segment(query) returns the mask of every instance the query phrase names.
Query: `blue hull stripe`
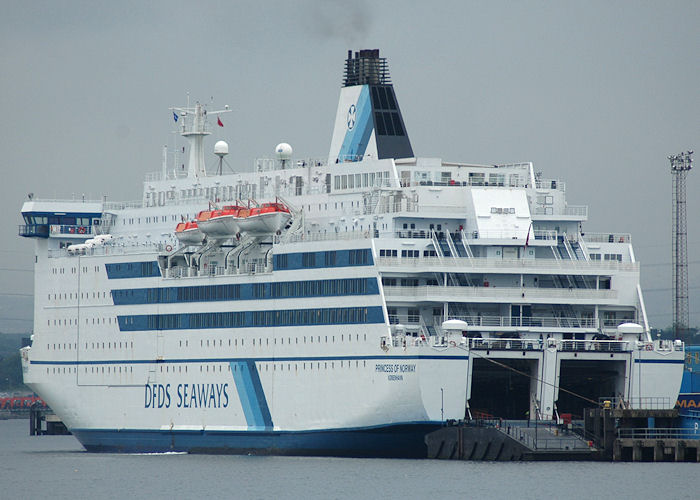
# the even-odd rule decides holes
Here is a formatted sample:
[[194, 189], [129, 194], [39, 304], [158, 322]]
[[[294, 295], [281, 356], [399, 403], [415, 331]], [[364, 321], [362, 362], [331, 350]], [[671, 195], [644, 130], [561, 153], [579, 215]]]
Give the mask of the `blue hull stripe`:
[[441, 422], [416, 422], [364, 428], [285, 432], [245, 431], [188, 431], [108, 429], [70, 429], [89, 452], [111, 452], [146, 453], [178, 451], [195, 453], [199, 452], [266, 455], [288, 455], [411, 458], [426, 458], [427, 450], [424, 440], [425, 435], [441, 427]]
[[249, 430], [272, 430], [273, 424], [265, 395], [262, 386], [257, 368], [254, 360], [243, 360], [241, 361], [235, 361], [230, 363], [234, 379]]
[[[315, 357], [276, 357], [254, 358], [258, 362], [306, 362], [329, 361], [349, 361], [353, 360], [372, 361], [409, 360], [425, 359], [436, 360], [453, 360], [464, 361], [469, 359], [469, 356], [465, 355], [450, 356], [446, 355], [407, 355], [405, 356], [337, 356]], [[44, 365], [70, 366], [81, 365], [104, 365], [127, 364], [140, 364], [161, 363], [166, 364], [189, 363], [201, 363], [236, 362], [246, 358], [206, 358], [196, 359], [190, 358], [184, 359], [171, 359], [163, 360], [159, 359], [125, 360], [105, 360], [83, 361], [55, 361], [31, 360], [29, 364]]]

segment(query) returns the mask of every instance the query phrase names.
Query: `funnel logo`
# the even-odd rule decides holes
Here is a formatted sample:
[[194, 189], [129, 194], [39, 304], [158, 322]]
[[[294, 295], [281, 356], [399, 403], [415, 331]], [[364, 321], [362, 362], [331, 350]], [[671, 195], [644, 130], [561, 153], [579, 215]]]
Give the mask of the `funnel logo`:
[[349, 108], [347, 115], [347, 124], [348, 130], [352, 130], [354, 128], [356, 120], [356, 107], [353, 103]]

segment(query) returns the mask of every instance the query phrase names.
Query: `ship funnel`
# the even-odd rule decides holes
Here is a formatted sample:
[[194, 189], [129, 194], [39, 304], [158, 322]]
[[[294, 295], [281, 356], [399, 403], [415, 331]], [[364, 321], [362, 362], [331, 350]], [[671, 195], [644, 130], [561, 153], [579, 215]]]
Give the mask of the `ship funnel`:
[[380, 58], [378, 49], [355, 52], [349, 51], [346, 61], [343, 80], [329, 156], [329, 163], [340, 163], [350, 161], [360, 161], [366, 158], [406, 158], [413, 157], [413, 151], [404, 124], [390, 77], [386, 58]]

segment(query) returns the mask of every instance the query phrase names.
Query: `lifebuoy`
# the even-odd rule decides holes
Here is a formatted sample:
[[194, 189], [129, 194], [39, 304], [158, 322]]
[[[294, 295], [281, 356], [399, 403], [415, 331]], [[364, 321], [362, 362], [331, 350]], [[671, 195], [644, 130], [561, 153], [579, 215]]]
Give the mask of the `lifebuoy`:
[[653, 350], [653, 346], [651, 344], [647, 344], [645, 347], [647, 351], [651, 351]]
[[81, 234], [85, 234], [86, 232], [86, 228], [84, 226], [80, 226], [78, 229], [78, 233]]
[[450, 341], [449, 344], [452, 347], [456, 347], [456, 342], [454, 341]]
[[165, 249], [167, 252], [171, 252], [173, 248], [170, 244], [166, 245]]

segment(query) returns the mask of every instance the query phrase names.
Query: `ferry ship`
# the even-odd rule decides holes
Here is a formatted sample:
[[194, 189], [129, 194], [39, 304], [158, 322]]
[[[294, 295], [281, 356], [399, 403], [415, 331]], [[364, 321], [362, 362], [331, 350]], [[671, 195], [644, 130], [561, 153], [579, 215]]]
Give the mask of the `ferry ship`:
[[218, 168], [206, 168], [205, 138], [212, 133], [209, 121], [230, 110], [212, 110], [199, 103], [170, 110], [182, 136], [190, 142], [187, 168], [165, 155], [160, 171], [147, 175], [138, 202], [26, 199], [18, 235], [35, 241], [35, 305], [32, 344], [21, 351], [25, 383], [46, 401], [88, 451], [160, 452], [167, 451], [403, 457], [425, 457], [424, 435], [447, 422], [486, 415], [556, 421], [610, 397], [631, 408], [673, 408], [682, 382], [684, 344], [651, 339], [639, 280], [640, 272], [629, 234], [583, 232], [589, 208], [567, 203], [565, 182], [543, 177], [529, 162], [482, 165], [415, 156], [385, 60], [376, 49], [348, 52], [329, 154], [321, 158], [295, 158], [289, 144], [278, 144], [274, 156], [225, 173], [226, 142], [215, 143]]

